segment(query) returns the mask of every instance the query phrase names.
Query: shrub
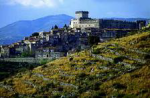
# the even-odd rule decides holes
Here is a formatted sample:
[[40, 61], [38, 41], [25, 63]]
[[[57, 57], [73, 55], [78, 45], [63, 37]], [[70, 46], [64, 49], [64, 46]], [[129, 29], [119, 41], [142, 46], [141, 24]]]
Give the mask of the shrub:
[[89, 46], [97, 45], [100, 41], [99, 37], [97, 36], [89, 36], [88, 39], [88, 43], [91, 45]]
[[77, 76], [80, 78], [81, 78], [88, 76], [84, 73], [81, 73]]
[[103, 92], [102, 92], [96, 91], [98, 92], [94, 92], [92, 96], [92, 98], [103, 98], [104, 97], [105, 98], [106, 94]]
[[119, 83], [115, 83], [114, 85], [113, 83], [113, 87], [117, 89], [125, 89], [127, 87]]
[[125, 58], [126, 57], [120, 56], [115, 58], [114, 59], [114, 63], [122, 62], [124, 58], [125, 60]]
[[86, 62], [84, 65], [86, 66], [91, 65], [93, 64], [90, 62]]
[[73, 57], [70, 57], [69, 60], [70, 62], [73, 61]]
[[46, 87], [49, 88], [54, 88], [55, 86], [53, 82], [49, 82], [51, 83], [48, 83]]
[[133, 94], [128, 94], [126, 95], [125, 95], [121, 98], [137, 98], [137, 96]]
[[41, 63], [39, 64], [44, 65], [51, 61], [52, 60], [44, 59], [39, 62]]
[[71, 63], [70, 66], [73, 67], [77, 64]]
[[57, 87], [58, 91], [63, 91], [63, 87]]
[[25, 51], [27, 52], [23, 52], [21, 55], [21, 57], [34, 57], [34, 53], [30, 51]]
[[[120, 98], [124, 97], [125, 94], [121, 94], [117, 92], [114, 93], [112, 98]], [[130, 98], [134, 98], [136, 97], [132, 97]]]
[[91, 84], [91, 89], [94, 90], [99, 90], [99, 87], [101, 83], [99, 82], [95, 82]]
[[100, 49], [95, 49], [91, 52], [94, 54], [100, 54], [100, 52], [101, 54]]
[[150, 55], [148, 54], [144, 56], [144, 59], [147, 59], [145, 60], [150, 59]]

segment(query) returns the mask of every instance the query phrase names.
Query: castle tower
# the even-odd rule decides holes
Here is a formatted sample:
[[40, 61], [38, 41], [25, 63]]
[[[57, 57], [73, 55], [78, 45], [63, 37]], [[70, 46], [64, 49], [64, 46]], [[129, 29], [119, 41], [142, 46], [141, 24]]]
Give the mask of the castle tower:
[[82, 19], [80, 18], [84, 19], [82, 18], [88, 18], [88, 16], [89, 12], [87, 11], [76, 11], [76, 19]]

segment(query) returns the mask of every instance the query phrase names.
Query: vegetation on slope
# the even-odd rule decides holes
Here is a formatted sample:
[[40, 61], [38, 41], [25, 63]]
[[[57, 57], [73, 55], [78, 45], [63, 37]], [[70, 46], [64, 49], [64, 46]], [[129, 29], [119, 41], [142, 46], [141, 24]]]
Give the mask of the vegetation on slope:
[[6, 78], [9, 77], [13, 76], [14, 75], [19, 72], [24, 72], [22, 71], [30, 70], [40, 65], [36, 64], [23, 63], [13, 62], [8, 62], [0, 61], [0, 81], [1, 81]]
[[75, 97], [73, 98], [79, 97], [83, 98], [108, 97], [121, 97], [128, 98], [141, 97], [145, 97], [145, 98], [150, 96], [150, 54], [149, 56], [150, 50], [150, 32], [146, 31], [148, 32], [144, 32], [130, 36], [110, 41], [106, 43], [101, 43], [95, 46], [90, 50], [86, 50], [79, 53], [74, 54], [68, 57], [64, 57], [51, 62], [44, 65], [36, 68], [32, 70], [21, 73], [19, 73], [16, 75], [1, 82], [0, 85], [0, 96], [7, 97], [47, 97], [66, 98]]

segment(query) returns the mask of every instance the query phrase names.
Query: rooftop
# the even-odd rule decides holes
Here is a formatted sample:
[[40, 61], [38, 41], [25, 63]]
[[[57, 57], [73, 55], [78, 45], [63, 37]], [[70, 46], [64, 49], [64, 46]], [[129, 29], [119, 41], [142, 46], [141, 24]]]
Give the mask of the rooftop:
[[76, 11], [76, 14], [81, 13], [87, 13], [88, 14], [90, 12], [86, 11]]

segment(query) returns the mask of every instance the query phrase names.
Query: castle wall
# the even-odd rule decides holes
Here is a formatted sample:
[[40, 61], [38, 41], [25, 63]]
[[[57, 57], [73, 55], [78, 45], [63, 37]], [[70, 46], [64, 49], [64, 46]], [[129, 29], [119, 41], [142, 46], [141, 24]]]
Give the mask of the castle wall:
[[101, 20], [100, 25], [101, 25], [101, 29], [138, 29], [137, 24], [136, 22], [129, 22], [125, 21], [111, 20]]
[[76, 14], [76, 19], [72, 19], [71, 22], [70, 27], [73, 28], [79, 28], [83, 29], [88, 28], [92, 28], [107, 29], [122, 29], [131, 30], [131, 29], [133, 30], [143, 28], [141, 27], [145, 26], [145, 23], [143, 21], [135, 22], [130, 22], [118, 20], [112, 20], [104, 19], [106, 20], [100, 19], [94, 19], [88, 18], [88, 12], [86, 11], [77, 11]]

